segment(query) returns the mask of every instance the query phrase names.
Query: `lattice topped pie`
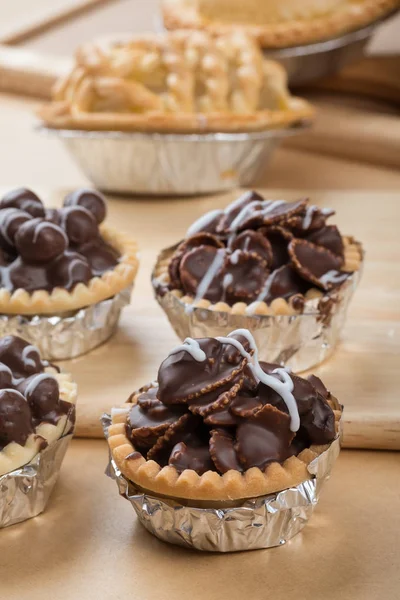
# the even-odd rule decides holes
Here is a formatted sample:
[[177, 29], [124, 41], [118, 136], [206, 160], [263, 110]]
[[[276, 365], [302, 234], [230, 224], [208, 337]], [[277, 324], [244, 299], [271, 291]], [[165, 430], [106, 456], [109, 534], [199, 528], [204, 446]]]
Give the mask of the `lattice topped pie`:
[[163, 10], [165, 23], [168, 29], [183, 28], [205, 28], [212, 32], [220, 34], [242, 27], [249, 33], [255, 36], [263, 47], [276, 48], [309, 43], [338, 36], [350, 31], [361, 28], [383, 17], [400, 6], [399, 0], [249, 0], [177, 0], [163, 0]]
[[54, 91], [54, 102], [41, 109], [40, 115], [50, 127], [92, 130], [165, 131], [181, 132], [204, 131], [249, 131], [288, 126], [311, 118], [314, 110], [306, 101], [291, 96], [287, 88], [286, 73], [276, 62], [264, 60], [261, 51], [253, 40], [242, 32], [233, 32], [215, 36], [207, 32], [180, 31], [171, 33], [138, 37], [128, 41], [102, 45], [88, 44], [78, 50], [74, 67], [67, 77], [58, 82]]

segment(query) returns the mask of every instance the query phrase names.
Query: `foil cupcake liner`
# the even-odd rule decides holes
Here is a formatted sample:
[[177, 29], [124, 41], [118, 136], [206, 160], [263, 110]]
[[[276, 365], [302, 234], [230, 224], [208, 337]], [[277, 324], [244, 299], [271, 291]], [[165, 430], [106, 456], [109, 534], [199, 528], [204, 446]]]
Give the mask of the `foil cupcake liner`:
[[86, 353], [103, 343], [115, 332], [122, 308], [130, 303], [131, 286], [111, 298], [73, 312], [49, 315], [39, 315], [29, 316], [0, 314], [0, 337], [11, 334], [19, 336], [30, 342], [38, 348], [42, 357], [47, 360], [61, 360], [73, 358]]
[[156, 275], [160, 267], [172, 254], [176, 246], [163, 250], [159, 256], [151, 278], [156, 299], [166, 314], [178, 337], [182, 340], [188, 337], [197, 338], [226, 336], [233, 330], [244, 328], [249, 330], [255, 338], [261, 360], [285, 365], [297, 373], [315, 366], [331, 356], [340, 337], [345, 321], [349, 304], [361, 277], [361, 270], [356, 272], [339, 288], [329, 296], [334, 301], [329, 303], [326, 311], [322, 312], [318, 307], [320, 299], [307, 300], [302, 314], [290, 315], [239, 315], [192, 306], [185, 303], [179, 298], [161, 287]]
[[[157, 497], [139, 490], [123, 476], [111, 457], [105, 474], [116, 480], [120, 494], [131, 503], [142, 525], [151, 533], [163, 541], [193, 549], [212, 552], [229, 552], [262, 549], [283, 545], [303, 529], [310, 518], [319, 499], [322, 487], [329, 476], [340, 451], [340, 434], [324, 452], [307, 466], [311, 478], [294, 487], [270, 495], [247, 499], [239, 506], [227, 508], [205, 508], [184, 504], [169, 498]], [[110, 415], [103, 415], [102, 422], [106, 438], [111, 419]]]
[[260, 172], [264, 172], [266, 165], [278, 143], [284, 138], [300, 132], [305, 128], [306, 123], [294, 127], [254, 133], [217, 134], [177, 134], [135, 133], [111, 131], [96, 131], [58, 130], [41, 127], [39, 131], [58, 136], [64, 143], [86, 175], [98, 189], [111, 193], [151, 195], [193, 195], [224, 191], [241, 186], [250, 186]]
[[44, 511], [58, 477], [62, 462], [73, 434], [69, 433], [52, 443], [45, 449], [37, 454], [30, 463], [11, 472], [0, 476], [0, 529], [35, 517]]

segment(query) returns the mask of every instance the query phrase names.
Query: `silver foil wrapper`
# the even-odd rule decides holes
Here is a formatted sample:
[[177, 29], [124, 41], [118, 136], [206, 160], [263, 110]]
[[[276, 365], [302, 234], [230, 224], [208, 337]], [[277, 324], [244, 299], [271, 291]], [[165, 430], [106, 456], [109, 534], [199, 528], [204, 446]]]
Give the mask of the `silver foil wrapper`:
[[72, 436], [71, 433], [62, 437], [51, 444], [45, 449], [37, 454], [30, 463], [0, 477], [0, 528], [12, 525], [39, 515], [45, 508], [55, 485], [63, 459]]
[[324, 311], [320, 311], [320, 299], [307, 300], [302, 314], [290, 316], [256, 315], [239, 315], [197, 307], [187, 304], [170, 292], [162, 289], [155, 274], [159, 271], [159, 265], [171, 256], [176, 246], [161, 252], [153, 273], [152, 280], [156, 299], [166, 314], [178, 337], [182, 340], [188, 337], [196, 338], [226, 336], [234, 330], [244, 328], [249, 330], [253, 335], [259, 350], [259, 358], [264, 361], [283, 364], [296, 372], [307, 370], [328, 358], [334, 351], [344, 325], [349, 304], [361, 277], [361, 270], [356, 272], [339, 288], [330, 294], [332, 300]]
[[[318, 502], [323, 485], [330, 475], [334, 463], [340, 453], [340, 435], [332, 443], [329, 448], [309, 464], [308, 468], [311, 478], [294, 487], [272, 494], [245, 500], [242, 505], [229, 508], [206, 508], [186, 505], [168, 498], [157, 497], [136, 489], [134, 485], [123, 476], [114, 461], [111, 458], [105, 474], [116, 480], [120, 495], [130, 501], [142, 525], [151, 533], [163, 541], [193, 549], [212, 552], [232, 552], [268, 548], [284, 544], [303, 529], [310, 518]], [[106, 436], [111, 420], [109, 414], [102, 417], [103, 428]]]
[[20, 336], [35, 345], [39, 350], [42, 357], [47, 360], [61, 360], [73, 358], [90, 351], [106, 341], [115, 331], [122, 308], [130, 303], [131, 288], [127, 288], [112, 298], [73, 312], [50, 315], [39, 315], [29, 316], [0, 314], [0, 337], [11, 334]]
[[264, 171], [274, 149], [282, 139], [300, 132], [304, 129], [305, 125], [289, 128], [253, 133], [223, 134], [180, 134], [128, 133], [113, 131], [95, 132], [41, 128], [40, 131], [60, 137], [85, 174], [98, 189], [111, 193], [150, 195], [193, 195], [224, 191], [240, 186], [250, 186], [260, 173]]

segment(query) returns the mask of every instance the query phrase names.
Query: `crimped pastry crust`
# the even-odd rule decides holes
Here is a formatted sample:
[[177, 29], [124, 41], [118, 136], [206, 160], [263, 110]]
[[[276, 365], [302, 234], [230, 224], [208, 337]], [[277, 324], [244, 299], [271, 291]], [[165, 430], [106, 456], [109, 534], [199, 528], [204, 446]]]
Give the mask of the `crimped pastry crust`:
[[[171, 466], [162, 467], [155, 461], [146, 459], [140, 455], [132, 455], [136, 449], [127, 437], [125, 424], [126, 412], [116, 411], [112, 418], [112, 423], [108, 431], [108, 442], [112, 457], [124, 476], [142, 489], [163, 496], [182, 499], [215, 502], [227, 502], [270, 494], [296, 485], [311, 478], [307, 466], [318, 456], [327, 449], [329, 445], [318, 446], [314, 445], [303, 451], [297, 456], [290, 457], [283, 464], [275, 463], [268, 465], [264, 472], [257, 467], [250, 468], [244, 474], [232, 469], [223, 475], [209, 471], [200, 476], [195, 471], [187, 469], [180, 474]], [[334, 410], [337, 435], [340, 435], [340, 423], [342, 408], [333, 397], [330, 406]]]
[[[11, 442], [0, 451], [0, 476], [27, 464], [40, 452], [41, 445], [45, 439], [49, 445], [64, 435], [72, 427], [72, 422], [68, 419], [68, 415], [63, 415], [56, 425], [42, 422], [36, 429], [36, 433], [30, 435], [25, 445], [23, 446], [15, 442]], [[77, 396], [77, 385], [72, 380], [70, 373], [59, 373], [54, 371], [54, 369], [49, 368], [44, 371], [55, 376], [59, 384], [61, 399], [75, 405]]]
[[56, 288], [50, 292], [43, 290], [39, 290], [29, 293], [21, 288], [11, 292], [4, 288], [0, 288], [0, 312], [6, 314], [34, 315], [45, 314], [55, 314], [77, 310], [86, 306], [95, 304], [101, 301], [114, 296], [133, 283], [138, 268], [137, 247], [136, 242], [127, 236], [106, 225], [101, 225], [100, 229], [103, 239], [121, 254], [119, 262], [114, 269], [107, 271], [100, 277], [94, 277], [86, 284], [78, 283], [71, 292], [62, 288]]
[[[292, 301], [298, 296], [295, 295], [287, 299], [281, 298], [275, 298], [269, 305], [265, 302], [254, 302], [248, 305], [243, 302], [236, 303], [231, 306], [224, 302], [220, 302], [213, 304], [208, 299], [202, 299], [195, 302], [192, 296], [184, 295], [181, 290], [175, 289], [170, 292], [179, 299], [182, 303], [192, 305], [193, 307], [223, 312], [238, 315], [246, 315], [251, 316], [255, 315], [288, 316], [299, 314], [299, 310], [296, 309]], [[359, 270], [362, 264], [363, 258], [363, 252], [361, 244], [349, 236], [342, 237], [344, 248], [344, 263], [342, 267], [342, 271], [351, 271], [355, 272]], [[172, 247], [169, 255], [164, 259], [159, 261], [153, 274], [155, 283], [168, 284], [169, 280], [168, 268], [170, 259], [176, 247]], [[312, 288], [305, 293], [305, 302], [328, 296], [321, 290], [316, 288]], [[307, 312], [307, 304], [304, 311]]]
[[78, 50], [75, 65], [70, 73], [58, 82], [54, 91], [53, 102], [40, 108], [39, 117], [50, 127], [58, 129], [171, 133], [221, 132], [248, 132], [287, 127], [312, 119], [315, 111], [307, 101], [291, 96], [288, 90], [286, 73], [278, 63], [263, 59], [262, 54], [252, 39], [239, 32], [215, 36], [205, 32], [182, 31], [157, 35], [138, 36], [129, 41], [104, 45], [87, 45]]
[[213, 33], [219, 34], [227, 32], [240, 27], [255, 38], [263, 48], [281, 48], [311, 43], [336, 37], [351, 31], [364, 27], [389, 14], [400, 6], [399, 0], [366, 0], [356, 6], [352, 2], [334, 12], [308, 20], [290, 20], [280, 23], [267, 24], [241, 25], [237, 23], [229, 24], [223, 22], [207, 20], [199, 12], [196, 0], [163, 0], [162, 7], [165, 26], [169, 29], [187, 28], [192, 29], [205, 29]]

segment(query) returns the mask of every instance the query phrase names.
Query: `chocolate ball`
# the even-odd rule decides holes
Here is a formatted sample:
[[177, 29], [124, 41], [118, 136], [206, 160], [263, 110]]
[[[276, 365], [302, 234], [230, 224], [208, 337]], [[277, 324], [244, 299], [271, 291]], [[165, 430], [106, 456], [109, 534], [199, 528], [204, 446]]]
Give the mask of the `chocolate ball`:
[[34, 264], [27, 264], [21, 257], [17, 257], [7, 268], [7, 276], [2, 278], [2, 286], [10, 291], [22, 289], [30, 293], [37, 290], [44, 290], [51, 291], [47, 274], [47, 265], [42, 263]]
[[61, 226], [61, 220], [62, 222], [61, 213], [62, 209], [52, 208], [46, 208], [45, 213], [45, 219], [57, 225]]
[[62, 213], [62, 224], [67, 234], [70, 243], [75, 246], [79, 246], [86, 243], [91, 240], [97, 238], [99, 232], [97, 223], [95, 217], [86, 208], [79, 206], [65, 208]]
[[39, 373], [43, 372], [43, 366], [39, 352], [37, 348], [21, 338], [13, 335], [9, 335], [0, 339], [0, 362], [9, 367], [16, 379], [23, 377], [27, 377], [35, 373]]
[[67, 195], [63, 203], [65, 207], [80, 206], [86, 208], [95, 218], [98, 224], [99, 224], [105, 220], [107, 208], [106, 207], [106, 202], [104, 198], [99, 192], [88, 189], [79, 189]]
[[0, 362], [0, 389], [11, 388], [13, 387], [13, 378], [11, 370], [6, 364]]
[[21, 445], [25, 444], [28, 437], [33, 431], [31, 412], [28, 403], [22, 394], [17, 391], [6, 389], [0, 390], [0, 445], [4, 447], [11, 442], [15, 442]]
[[47, 263], [64, 253], [68, 245], [68, 241], [63, 229], [55, 224], [43, 219], [33, 219], [21, 225], [15, 237], [15, 244], [20, 255], [26, 263]]
[[15, 208], [7, 208], [0, 211], [0, 244], [5, 250], [12, 251], [15, 246], [15, 236], [20, 226], [24, 223], [32, 219], [31, 215], [25, 211]]
[[56, 259], [51, 265], [48, 270], [48, 276], [51, 283], [52, 287], [60, 287], [71, 291], [77, 283], [82, 283], [87, 284], [93, 275], [88, 262], [83, 256], [75, 252], [67, 251]]
[[52, 412], [57, 411], [60, 397], [59, 392], [59, 386], [57, 380], [52, 376], [45, 373], [32, 375], [21, 383], [18, 388], [21, 393], [23, 393], [31, 409], [34, 419], [40, 421], [47, 416], [48, 420], [52, 420]]
[[33, 217], [44, 217], [45, 211], [43, 204], [39, 197], [35, 193], [28, 189], [24, 188], [18, 188], [7, 193], [0, 201], [0, 210], [6, 208], [17, 208], [25, 211]]

